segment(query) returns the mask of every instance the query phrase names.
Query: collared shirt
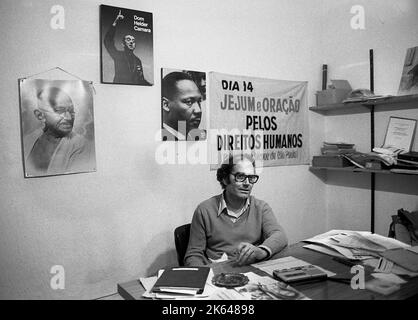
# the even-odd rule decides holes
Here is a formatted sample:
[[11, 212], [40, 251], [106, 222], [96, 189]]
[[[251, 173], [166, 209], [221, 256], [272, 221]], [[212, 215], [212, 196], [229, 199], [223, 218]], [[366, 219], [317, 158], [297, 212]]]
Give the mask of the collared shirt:
[[217, 216], [218, 216], [224, 212], [228, 215], [233, 223], [235, 223], [245, 211], [246, 211], [250, 204], [250, 198], [248, 197], [245, 203], [245, 204], [238, 213], [236, 213], [228, 209], [224, 196], [224, 193], [221, 194], [221, 199], [219, 205], [218, 213]]
[[181, 133], [169, 126], [165, 123], [163, 123], [163, 128], [169, 132], [171, 134], [176, 137], [179, 141], [182, 140], [186, 140], [186, 137]]

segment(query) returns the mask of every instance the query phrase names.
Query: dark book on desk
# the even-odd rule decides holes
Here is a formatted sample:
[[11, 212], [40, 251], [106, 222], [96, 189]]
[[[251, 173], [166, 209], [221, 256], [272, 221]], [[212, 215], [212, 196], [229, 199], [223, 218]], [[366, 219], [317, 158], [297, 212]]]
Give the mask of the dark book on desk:
[[154, 286], [151, 291], [155, 293], [168, 292], [165, 290], [197, 290], [196, 293], [198, 294], [203, 292], [208, 276], [210, 269], [209, 267], [174, 267], [165, 269], [161, 276], [157, 280]]

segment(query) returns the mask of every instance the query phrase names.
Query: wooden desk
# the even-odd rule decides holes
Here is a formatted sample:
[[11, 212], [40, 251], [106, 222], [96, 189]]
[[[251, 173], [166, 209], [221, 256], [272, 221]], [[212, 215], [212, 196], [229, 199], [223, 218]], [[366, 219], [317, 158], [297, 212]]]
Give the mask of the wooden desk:
[[[319, 282], [300, 284], [292, 284], [292, 287], [300, 291], [313, 300], [373, 300], [377, 299], [400, 300], [412, 298], [418, 298], [418, 277], [410, 279], [406, 284], [401, 284], [401, 289], [387, 296], [379, 294], [363, 289], [353, 290], [349, 284], [341, 283], [329, 280]], [[350, 271], [350, 267], [333, 260], [331, 256], [319, 253], [302, 247], [305, 243], [299, 243], [289, 247], [272, 258], [274, 259], [287, 256], [292, 256], [322, 267], [337, 274], [338, 277], [350, 278], [354, 276]], [[143, 299], [142, 295], [145, 291], [139, 280], [134, 280], [129, 282], [118, 284], [118, 292], [123, 298], [139, 300]], [[266, 273], [252, 266], [237, 266], [230, 262], [216, 263], [211, 265], [215, 274], [226, 272], [235, 272], [244, 273], [250, 271], [260, 275], [267, 275]]]

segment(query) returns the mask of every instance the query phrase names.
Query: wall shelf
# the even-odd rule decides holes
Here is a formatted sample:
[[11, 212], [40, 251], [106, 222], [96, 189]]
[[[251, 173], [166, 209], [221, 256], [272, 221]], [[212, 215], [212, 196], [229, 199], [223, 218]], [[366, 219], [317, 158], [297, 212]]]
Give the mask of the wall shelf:
[[[413, 95], [397, 96], [390, 96], [373, 99], [369, 99], [359, 102], [340, 103], [334, 104], [323, 105], [310, 107], [309, 110], [320, 113], [325, 113], [328, 111], [334, 111], [341, 110], [348, 111], [346, 110], [362, 107], [369, 109], [374, 108], [375, 111], [378, 111], [379, 106], [386, 106], [392, 104], [394, 109], [399, 109], [400, 105], [414, 102], [418, 102], [418, 93]], [[418, 105], [415, 107], [418, 108]]]
[[399, 174], [414, 175], [418, 175], [418, 170], [412, 171], [414, 170], [404, 170], [398, 169], [386, 170], [382, 169], [380, 170], [364, 169], [356, 167], [325, 167], [310, 166], [309, 169], [312, 170], [319, 170], [340, 171], [346, 172], [363, 173], [368, 173], [389, 174]]
[[[377, 98], [367, 99], [361, 101], [314, 106], [309, 108], [310, 111], [316, 112], [325, 116], [329, 113], [334, 113], [339, 111], [343, 114], [352, 113], [356, 113], [360, 110], [365, 111], [370, 115], [370, 145], [372, 150], [375, 143], [375, 111], [384, 110], [388, 110], [413, 109], [418, 108], [418, 94], [411, 94], [413, 95], [395, 96], [386, 96]], [[314, 167], [310, 166], [309, 170], [329, 170], [346, 172], [365, 173], [370, 173], [370, 185], [371, 201], [370, 216], [371, 220], [370, 225], [371, 232], [374, 233], [375, 215], [375, 174], [400, 174], [417, 175], [417, 172], [407, 172], [401, 171], [395, 172], [388, 170], [374, 170], [351, 167], [338, 168], [326, 167]], [[373, 51], [371, 48], [369, 52], [370, 64], [370, 91], [374, 92], [374, 72]], [[411, 105], [415, 102], [415, 105]]]

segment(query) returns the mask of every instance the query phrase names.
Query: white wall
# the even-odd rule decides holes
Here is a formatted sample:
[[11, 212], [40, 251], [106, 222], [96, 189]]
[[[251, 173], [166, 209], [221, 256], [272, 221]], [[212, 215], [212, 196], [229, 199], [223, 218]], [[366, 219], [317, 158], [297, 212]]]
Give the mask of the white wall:
[[[418, 2], [414, 0], [404, 0], [398, 1], [384, 0], [340, 1], [324, 0], [321, 34], [321, 63], [329, 64], [329, 79], [348, 79], [353, 88], [369, 88], [369, 49], [374, 49], [375, 94], [397, 94], [404, 61], [407, 48], [418, 46]], [[327, 201], [328, 229], [339, 228], [370, 230], [370, 174], [328, 173], [326, 197]], [[376, 176], [376, 214], [375, 231], [383, 235], [387, 235], [391, 215], [396, 214], [397, 209], [418, 210], [418, 179], [412, 176], [398, 175], [380, 175]], [[325, 137], [329, 140], [338, 139], [356, 144], [357, 150], [365, 152], [370, 151], [370, 118], [367, 113], [345, 114], [337, 113], [325, 118]], [[375, 113], [375, 146], [380, 146], [383, 142], [389, 116], [393, 115], [418, 119], [417, 103], [408, 105], [414, 109], [397, 111], [387, 109]], [[351, 29], [351, 18], [355, 15], [349, 11], [353, 5], [363, 6], [365, 15], [365, 29]], [[414, 150], [418, 150], [418, 140], [415, 136]]]
[[[79, 299], [94, 298], [115, 292], [117, 283], [152, 274], [158, 269], [176, 261], [173, 239], [173, 228], [190, 220], [194, 209], [199, 202], [221, 191], [208, 165], [157, 165], [154, 159], [154, 152], [160, 143], [155, 141], [155, 134], [160, 125], [160, 82], [157, 76], [154, 87], [146, 87], [100, 84], [99, 43], [99, 4], [105, 4], [151, 12], [154, 16], [154, 74], [158, 75], [161, 67], [181, 68], [280, 79], [309, 81], [309, 105], [313, 104], [314, 93], [320, 86], [321, 53], [321, 2], [308, 0], [288, 1], [218, 0], [214, 1], [176, 0], [133, 1], [63, 0], [58, 2], [65, 7], [65, 30], [51, 30], [50, 25], [50, 9], [58, 1], [2, 0], [0, 4], [0, 41], [2, 45], [0, 64], [0, 146], [0, 164], [2, 171], [0, 178], [0, 299]], [[94, 102], [97, 172], [93, 173], [41, 178], [24, 179], [21, 156], [18, 91], [17, 79], [47, 70], [58, 66], [84, 79], [93, 81], [97, 93]], [[307, 166], [266, 168], [253, 193], [270, 203], [292, 242], [326, 231], [325, 185], [320, 178], [308, 171]], [[316, 149], [323, 140], [323, 117], [310, 113], [311, 148]], [[66, 290], [52, 290], [50, 286], [50, 267], [62, 264], [66, 273]]]

